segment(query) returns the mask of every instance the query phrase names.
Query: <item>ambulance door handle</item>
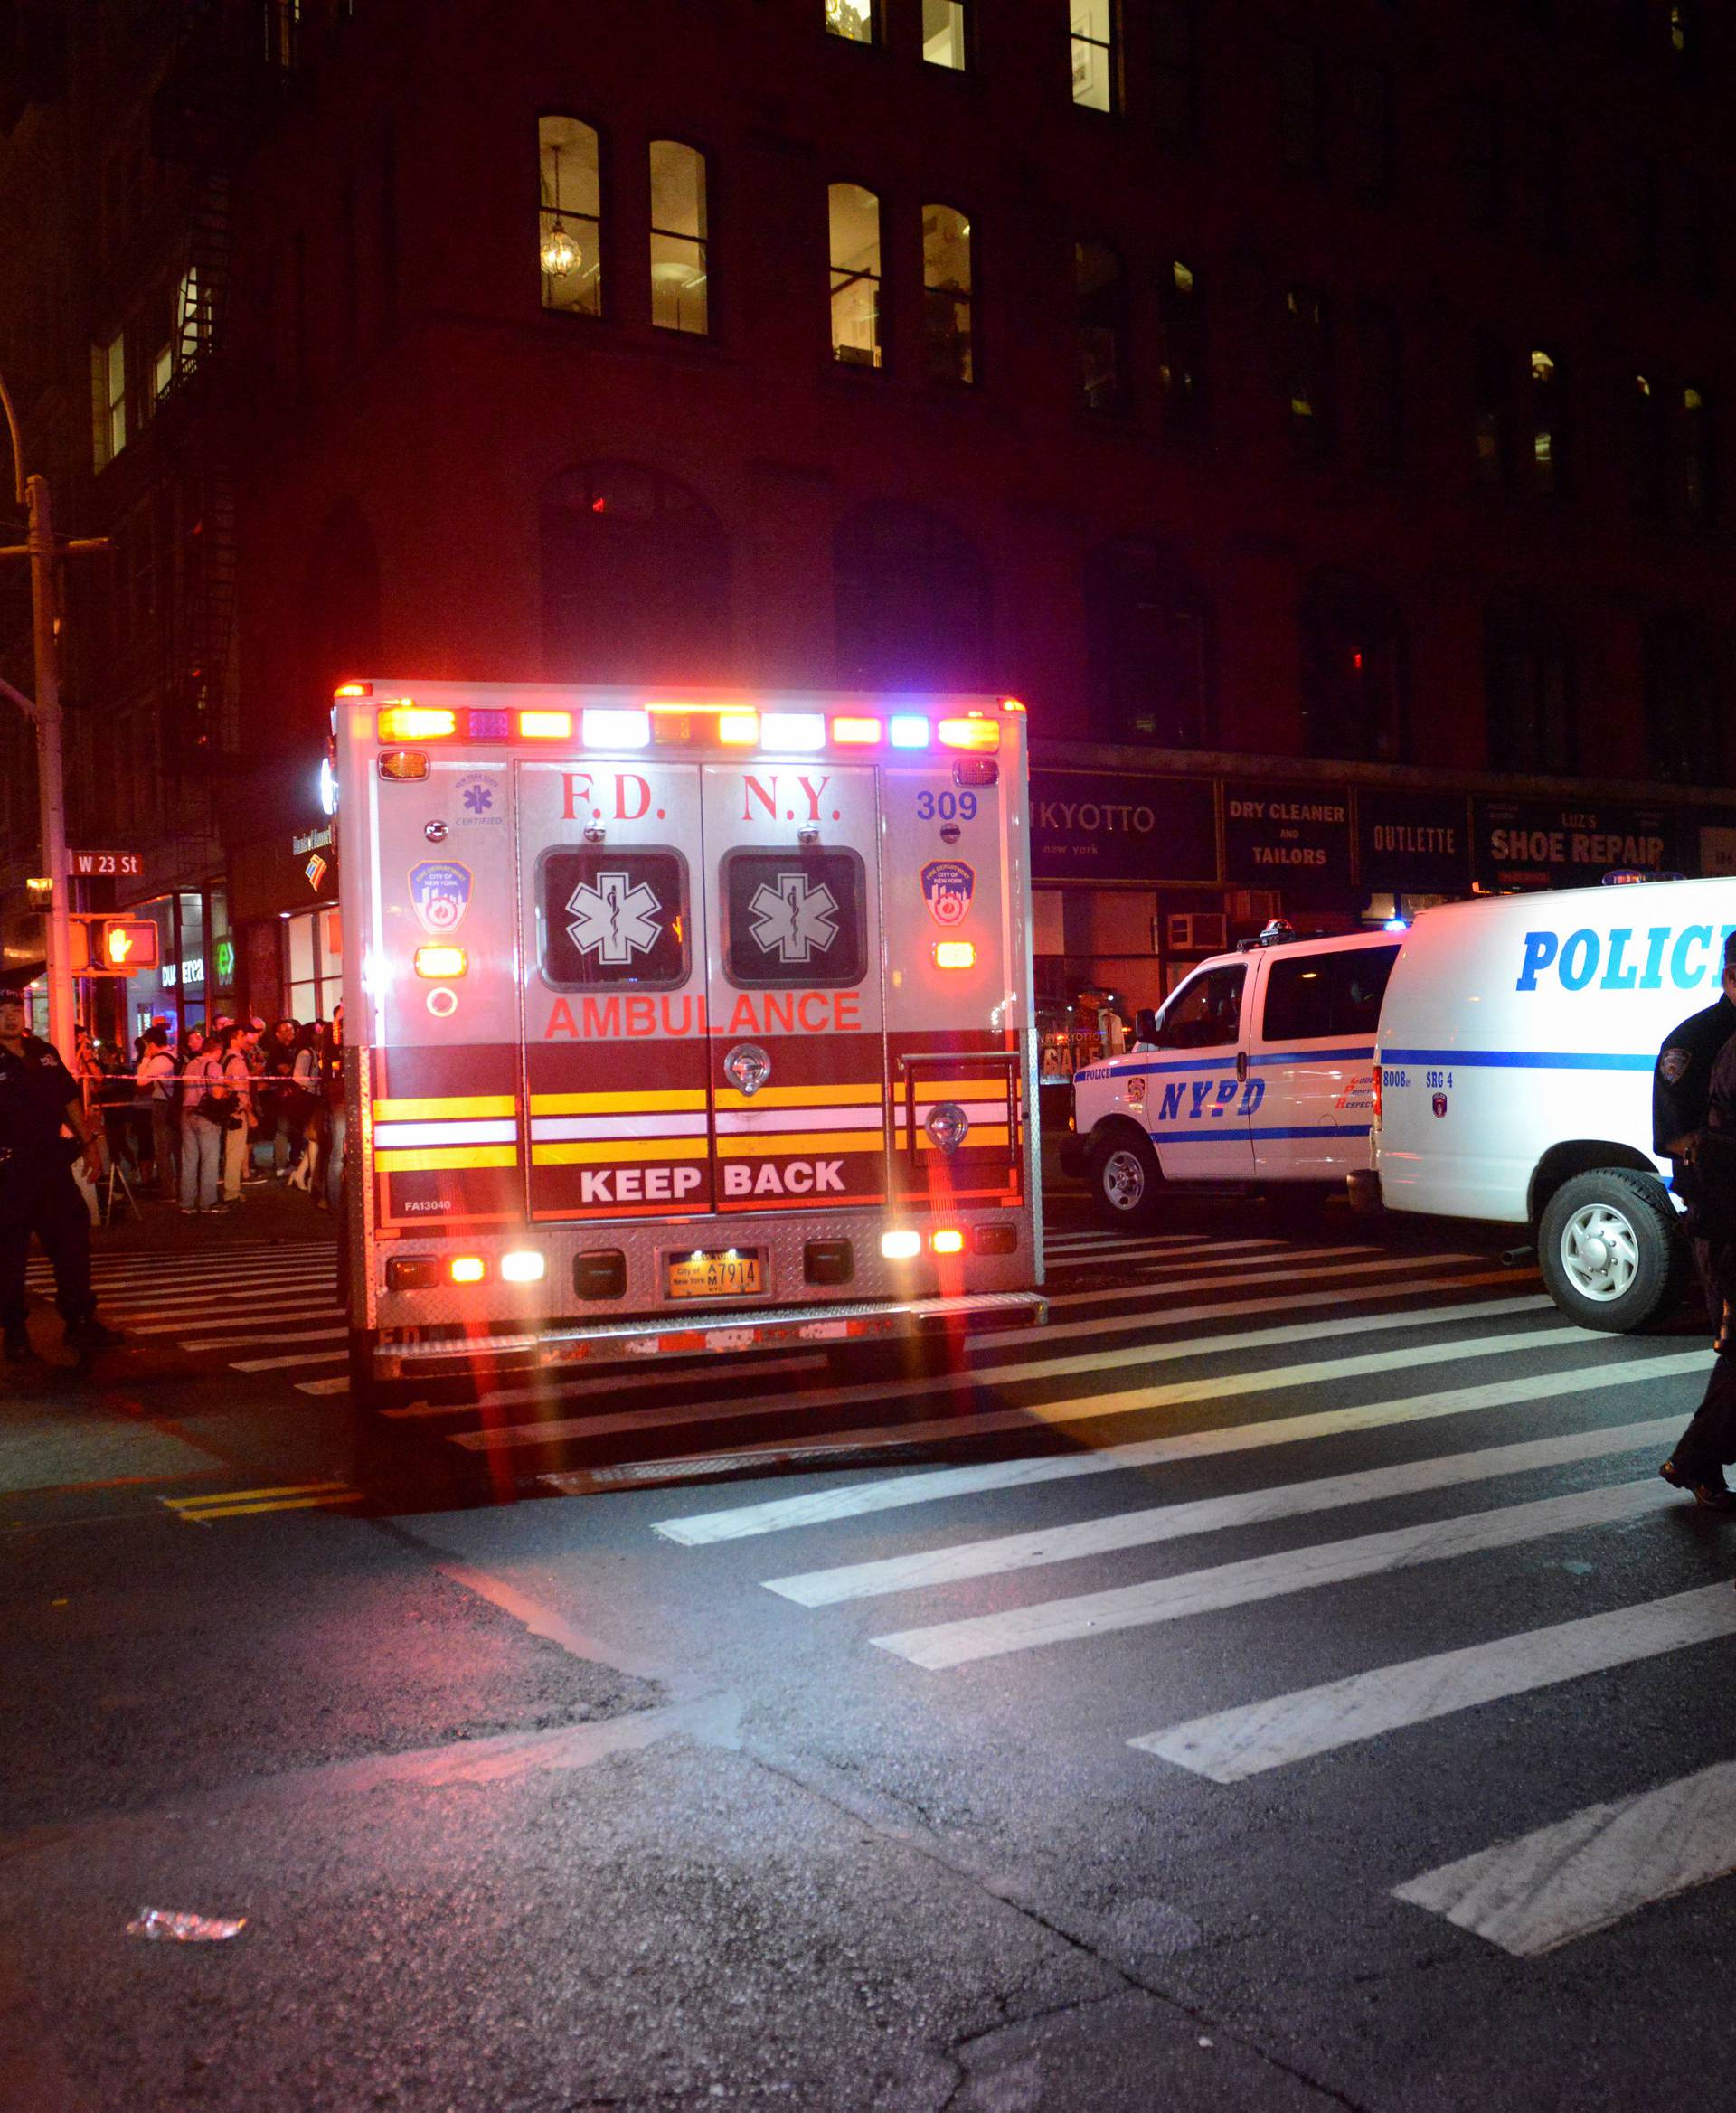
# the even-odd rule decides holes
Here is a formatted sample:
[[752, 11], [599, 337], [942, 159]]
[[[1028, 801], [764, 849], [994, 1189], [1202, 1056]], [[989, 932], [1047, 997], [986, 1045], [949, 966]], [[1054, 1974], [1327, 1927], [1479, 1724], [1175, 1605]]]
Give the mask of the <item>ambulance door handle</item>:
[[1245, 1081], [1248, 1076], [1249, 1065], [1247, 1053], [1245, 1050], [1238, 1052], [1236, 1062], [1236, 1075], [1239, 1081]]

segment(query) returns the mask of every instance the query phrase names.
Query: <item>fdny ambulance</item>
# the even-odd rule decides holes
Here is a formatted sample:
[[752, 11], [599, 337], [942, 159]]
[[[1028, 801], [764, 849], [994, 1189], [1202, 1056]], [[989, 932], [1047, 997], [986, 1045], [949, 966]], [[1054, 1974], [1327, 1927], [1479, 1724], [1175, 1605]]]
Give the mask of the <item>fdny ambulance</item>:
[[343, 685], [333, 712], [348, 1042], [344, 1255], [354, 1386], [475, 1372], [478, 1367], [854, 1342], [979, 1315], [1042, 1317], [1024, 712], [1010, 698], [836, 696], [474, 684], [376, 679]]
[[1376, 1033], [1383, 995], [1401, 942], [1383, 932], [1298, 940], [1288, 925], [1277, 920], [1239, 952], [1205, 960], [1175, 987], [1160, 1011], [1137, 1015], [1136, 1049], [1083, 1068], [1074, 1077], [1074, 1134], [1061, 1148], [1062, 1171], [1088, 1180], [1099, 1215], [1112, 1225], [1146, 1226], [1159, 1217], [1165, 1193], [1181, 1186], [1260, 1190], [1313, 1199], [1342, 1187], [1352, 1168], [1367, 1165]]
[[1427, 909], [1407, 936], [1381, 1013], [1373, 1166], [1352, 1176], [1353, 1197], [1396, 1210], [1529, 1227], [1545, 1285], [1560, 1307], [1580, 1325], [1618, 1333], [1642, 1326], [1674, 1305], [1690, 1273], [1667, 1165], [1652, 1152], [1652, 1077], [1659, 1047], [1676, 1023], [1719, 1000], [1724, 938], [1736, 924], [1736, 881], [1725, 878], [1522, 894]]

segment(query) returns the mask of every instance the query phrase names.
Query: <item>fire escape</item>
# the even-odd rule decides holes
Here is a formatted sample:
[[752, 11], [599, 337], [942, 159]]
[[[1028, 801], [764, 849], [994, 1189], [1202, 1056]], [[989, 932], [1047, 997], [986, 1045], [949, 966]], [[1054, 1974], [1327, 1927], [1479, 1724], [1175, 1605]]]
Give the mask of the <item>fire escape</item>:
[[237, 546], [229, 335], [234, 181], [253, 129], [296, 63], [294, 0], [178, 0], [175, 51], [153, 101], [152, 146], [156, 158], [184, 170], [186, 211], [165, 371], [155, 378], [159, 436], [176, 461], [175, 573], [163, 634], [163, 738], [170, 766], [182, 773], [219, 770], [241, 750], [236, 654]]

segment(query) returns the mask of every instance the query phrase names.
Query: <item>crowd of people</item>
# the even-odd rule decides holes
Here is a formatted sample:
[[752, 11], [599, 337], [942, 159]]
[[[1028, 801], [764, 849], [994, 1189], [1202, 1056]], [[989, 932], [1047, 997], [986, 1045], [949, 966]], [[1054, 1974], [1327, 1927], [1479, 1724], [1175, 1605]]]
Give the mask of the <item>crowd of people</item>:
[[341, 1066], [342, 1005], [328, 1022], [219, 1017], [175, 1039], [166, 1018], [156, 1021], [136, 1038], [130, 1065], [79, 1028], [75, 1068], [92, 1127], [102, 1135], [109, 1158], [125, 1170], [137, 1195], [175, 1203], [184, 1215], [228, 1212], [251, 1190], [274, 1183], [308, 1193], [316, 1209], [335, 1211], [344, 1121]]

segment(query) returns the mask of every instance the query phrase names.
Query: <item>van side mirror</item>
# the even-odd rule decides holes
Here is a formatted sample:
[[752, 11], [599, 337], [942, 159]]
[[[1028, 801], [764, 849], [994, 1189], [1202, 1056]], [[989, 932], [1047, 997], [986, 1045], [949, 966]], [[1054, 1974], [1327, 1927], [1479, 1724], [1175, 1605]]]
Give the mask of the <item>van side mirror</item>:
[[1145, 1043], [1156, 1044], [1157, 1038], [1157, 1021], [1155, 1008], [1138, 1008], [1135, 1014], [1135, 1041]]

